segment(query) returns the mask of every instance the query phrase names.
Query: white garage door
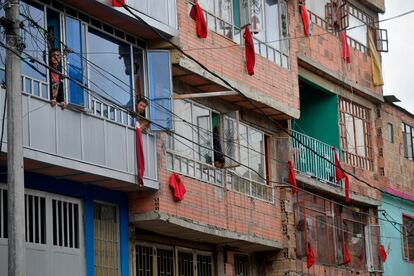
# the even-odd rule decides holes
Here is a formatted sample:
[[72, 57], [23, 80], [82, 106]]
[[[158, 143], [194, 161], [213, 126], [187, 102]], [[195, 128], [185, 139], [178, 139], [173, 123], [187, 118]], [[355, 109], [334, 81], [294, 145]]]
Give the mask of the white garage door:
[[[26, 190], [25, 201], [26, 258], [27, 276], [47, 276], [58, 275], [63, 276], [84, 275], [84, 260], [82, 214], [81, 201], [78, 199], [32, 190]], [[7, 186], [2, 185], [0, 188], [0, 276], [7, 275], [7, 246], [8, 242], [7, 237]]]

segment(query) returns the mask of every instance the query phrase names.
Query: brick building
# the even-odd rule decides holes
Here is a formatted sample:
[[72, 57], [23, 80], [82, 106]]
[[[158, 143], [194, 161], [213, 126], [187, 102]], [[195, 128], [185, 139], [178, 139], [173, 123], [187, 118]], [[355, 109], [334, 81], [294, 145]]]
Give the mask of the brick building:
[[[335, 275], [380, 273], [382, 268], [378, 253], [380, 239], [379, 226], [376, 216], [381, 197], [378, 188], [386, 183], [383, 173], [384, 161], [379, 153], [380, 137], [376, 130], [377, 108], [383, 101], [381, 86], [374, 86], [371, 56], [369, 52], [368, 32], [372, 32], [377, 50], [386, 50], [385, 32], [377, 29], [378, 13], [384, 12], [384, 1], [332, 1], [306, 2], [312, 27], [312, 37], [304, 37], [299, 1], [198, 1], [203, 9], [209, 31], [206, 39], [197, 38], [195, 22], [188, 16], [194, 3], [177, 0], [179, 35], [173, 39], [183, 50], [220, 77], [214, 76], [180, 52], [169, 47], [165, 42], [154, 40], [151, 44], [154, 48], [171, 49], [173, 82], [172, 118], [175, 136], [157, 133], [157, 157], [160, 188], [157, 192], [135, 192], [129, 194], [130, 223], [134, 225], [135, 234], [133, 238], [134, 264], [138, 275], [151, 275], [157, 271], [193, 275], [301, 275]], [[255, 26], [253, 38], [256, 52], [255, 74], [250, 76], [246, 73], [243, 43], [243, 26], [251, 21], [243, 9], [255, 11], [252, 17], [262, 23]], [[344, 183], [336, 183], [332, 145], [338, 149], [342, 167], [359, 178], [370, 183], [372, 187], [350, 177], [351, 204], [344, 204]], [[168, 183], [172, 172], [180, 175], [187, 191], [184, 200], [175, 203]], [[287, 185], [287, 160], [292, 160], [296, 169], [299, 192], [293, 196]], [[338, 32], [349, 28], [347, 39], [350, 46], [351, 64], [346, 64], [341, 57], [341, 39]], [[316, 265], [306, 269], [306, 256], [308, 243], [316, 254]], [[224, 153], [224, 170], [215, 163], [220, 157], [215, 154], [218, 148]], [[242, 92], [246, 97], [232, 91], [223, 79]], [[345, 246], [350, 255], [350, 263], [345, 264]], [[282, 128], [290, 128], [293, 138], [289, 137]], [[219, 148], [214, 138], [221, 137]]]
[[[39, 72], [23, 65], [22, 86], [26, 200], [26, 232], [28, 268], [33, 275], [275, 275], [379, 275], [383, 269], [377, 253], [380, 241], [379, 222], [376, 217], [381, 201], [380, 188], [385, 189], [389, 183], [384, 174], [394, 165], [385, 159], [384, 150], [396, 150], [385, 142], [381, 107], [397, 113], [402, 111], [384, 103], [381, 86], [375, 86], [369, 32], [372, 36], [377, 51], [387, 50], [386, 32], [377, 28], [378, 13], [384, 12], [384, 0], [199, 0], [209, 31], [207, 38], [201, 40], [196, 33], [196, 24], [189, 14], [195, 3], [187, 0], [127, 0], [127, 10], [112, 0], [24, 0], [22, 4], [26, 50], [32, 55], [29, 61], [44, 60], [52, 49], [58, 49], [64, 57], [60, 64], [67, 77], [61, 83], [68, 106], [65, 110], [49, 105], [53, 98], [50, 72], [39, 64]], [[0, 275], [5, 274], [7, 250], [7, 184], [0, 184]], [[152, 125], [142, 136], [142, 146], [136, 139], [136, 100], [143, 97], [150, 99], [146, 114]], [[333, 145], [337, 148], [342, 167], [363, 181], [350, 177], [350, 204], [344, 203], [344, 183], [335, 181]], [[251, 76], [247, 74], [243, 33], [250, 23], [256, 55], [255, 74]], [[175, 201], [170, 186], [171, 177], [182, 180], [186, 191], [182, 201]], [[347, 29], [351, 64], [341, 59], [342, 47], [340, 32]], [[288, 160], [295, 166], [299, 192], [294, 195], [288, 182]], [[313, 36], [305, 37], [300, 5], [306, 3]], [[143, 150], [146, 170], [141, 179], [137, 180], [142, 165], [136, 158], [138, 146]], [[5, 153], [1, 153], [0, 182], [5, 183]], [[398, 171], [389, 178], [407, 188], [411, 180], [400, 181]], [[306, 267], [310, 247], [314, 251], [316, 264]], [[389, 122], [398, 125], [397, 115], [389, 115]], [[0, 79], [4, 80], [4, 65], [0, 59]], [[166, 39], [178, 45], [186, 54], [171, 46]], [[407, 160], [400, 157], [401, 164], [406, 167]]]

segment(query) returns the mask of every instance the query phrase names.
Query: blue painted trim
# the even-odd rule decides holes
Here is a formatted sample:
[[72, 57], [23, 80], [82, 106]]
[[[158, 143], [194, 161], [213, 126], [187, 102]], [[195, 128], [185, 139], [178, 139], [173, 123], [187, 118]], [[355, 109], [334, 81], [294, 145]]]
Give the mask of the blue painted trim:
[[[120, 254], [120, 268], [122, 276], [129, 276], [129, 261], [128, 216], [128, 198], [126, 193], [107, 189], [87, 184], [83, 184], [66, 180], [62, 180], [38, 174], [25, 172], [25, 187], [31, 189], [40, 190], [52, 193], [80, 198], [83, 200], [84, 214], [84, 230], [85, 256], [86, 260], [85, 264], [86, 276], [94, 276], [94, 214], [93, 201], [102, 201], [118, 205], [119, 212]], [[6, 174], [0, 174], [0, 181], [7, 183], [7, 178]], [[7, 173], [7, 171], [4, 167], [0, 167], [0, 172]]]

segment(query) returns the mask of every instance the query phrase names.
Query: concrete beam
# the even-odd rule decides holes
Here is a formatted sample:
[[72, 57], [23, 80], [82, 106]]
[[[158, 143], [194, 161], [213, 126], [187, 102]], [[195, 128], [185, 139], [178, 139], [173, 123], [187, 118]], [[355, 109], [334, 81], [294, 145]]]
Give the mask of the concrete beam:
[[183, 94], [179, 94], [173, 95], [173, 97], [172, 98], [176, 100], [179, 99], [201, 98], [208, 97], [230, 96], [234, 95], [238, 95], [238, 93], [234, 91], [220, 91], [218, 92], [205, 92], [195, 93]]
[[[295, 108], [290, 107], [286, 104], [280, 102], [273, 99], [264, 93], [264, 92], [242, 83], [238, 81], [233, 80], [223, 76], [220, 76], [228, 82], [234, 87], [241, 91], [245, 95], [249, 98], [255, 101], [266, 105], [274, 109], [286, 114], [290, 117], [297, 119], [300, 117], [300, 110]], [[203, 77], [224, 87], [227, 89], [231, 90], [223, 81], [216, 77], [211, 75], [210, 73], [202, 68], [196, 63], [174, 51], [171, 56], [172, 63], [177, 65]]]
[[[340, 187], [336, 187], [326, 183], [322, 182], [317, 179], [301, 173], [298, 173], [296, 176], [297, 180], [312, 188], [328, 193], [333, 194], [337, 196], [344, 197], [345, 191], [344, 193], [344, 189]], [[361, 203], [365, 205], [374, 206], [380, 206], [381, 202], [370, 197], [363, 195], [357, 194], [351, 191], [350, 196], [351, 200], [357, 202]]]
[[374, 93], [368, 89], [360, 85], [349, 80], [344, 81], [341, 75], [327, 68], [306, 56], [298, 53], [299, 69], [299, 76], [300, 76], [319, 85], [324, 88], [333, 93], [339, 95], [338, 91], [335, 88], [335, 84], [344, 84], [348, 87], [342, 88], [347, 90], [351, 87], [360, 95], [367, 98], [371, 101], [378, 103], [384, 103], [383, 95], [378, 95]]
[[216, 241], [220, 241], [221, 245], [231, 244], [234, 245], [238, 245], [246, 250], [256, 248], [260, 251], [281, 249], [284, 247], [282, 242], [261, 238], [250, 234], [244, 234], [217, 227], [186, 219], [177, 217], [161, 212], [149, 212], [141, 214], [131, 214], [129, 218], [130, 222], [135, 224], [139, 228], [170, 236], [169, 233], [175, 233], [174, 237], [177, 238], [185, 239], [185, 236], [192, 237], [197, 241], [197, 237], [203, 237], [203, 239], [213, 243]]

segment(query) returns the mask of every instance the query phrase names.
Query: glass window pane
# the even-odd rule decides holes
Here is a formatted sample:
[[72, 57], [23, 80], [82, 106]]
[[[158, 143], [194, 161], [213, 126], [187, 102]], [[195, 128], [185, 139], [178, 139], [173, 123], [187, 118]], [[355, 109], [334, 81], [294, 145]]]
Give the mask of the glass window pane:
[[249, 166], [248, 145], [247, 131], [247, 127], [246, 126], [241, 124], [240, 127], [240, 163], [244, 165], [246, 165], [244, 166], [237, 166], [236, 169], [237, 174], [243, 177], [250, 178], [249, 172], [248, 170], [245, 166], [246, 166]]
[[[37, 28], [31, 24], [25, 24], [25, 30], [22, 30], [22, 35], [27, 38], [24, 41], [26, 47], [24, 51], [36, 59], [40, 61], [45, 61], [46, 42], [43, 34], [40, 29]], [[35, 22], [43, 28], [45, 27], [44, 9], [42, 5], [34, 3], [29, 4], [22, 1], [20, 4], [20, 16], [22, 21], [27, 22], [27, 18], [33, 19]], [[40, 64], [36, 62], [30, 63], [30, 65], [22, 61], [21, 66], [22, 74], [39, 80], [46, 81], [47, 77], [46, 68]]]
[[[279, 17], [278, 0], [265, 0], [265, 17], [266, 23], [265, 21], [266, 26], [265, 31], [267, 44], [278, 50], [280, 49], [280, 41], [276, 41], [280, 39]], [[273, 55], [272, 54], [270, 59], [273, 61]]]
[[349, 30], [347, 30], [347, 35], [360, 43], [365, 46], [367, 46], [367, 28], [364, 22], [363, 22], [354, 16], [350, 14], [349, 17]]
[[67, 56], [67, 61], [68, 73], [71, 79], [74, 79], [69, 81], [69, 102], [76, 105], [85, 106], [86, 100], [86, 94], [84, 90], [78, 83], [83, 84], [85, 83], [84, 72], [85, 71], [84, 64], [81, 58], [84, 52], [84, 45], [85, 41], [84, 34], [84, 28], [81, 24], [79, 20], [70, 17], [66, 17], [66, 42], [71, 51]]
[[205, 163], [212, 164], [212, 144], [210, 114], [209, 110], [200, 107], [196, 105], [193, 105], [193, 122], [196, 126], [194, 130], [194, 134], [196, 139], [194, 141], [198, 144], [197, 147], [198, 149], [196, 155], [198, 155], [198, 160]]
[[[174, 126], [175, 131], [178, 135], [175, 136], [174, 143], [174, 151], [181, 156], [183, 156], [192, 159], [194, 158], [193, 153], [193, 143], [181, 137], [185, 137], [192, 141], [193, 130], [191, 126], [180, 119], [176, 119]], [[192, 123], [191, 110], [191, 103], [185, 101], [177, 100], [174, 103], [174, 113], [177, 114], [177, 118], [181, 118], [186, 121]]]
[[356, 154], [355, 145], [354, 127], [353, 118], [351, 115], [347, 114], [345, 114], [345, 128], [346, 132], [347, 144], [346, 146], [348, 150], [348, 152], [355, 154]]
[[132, 109], [133, 105], [133, 101], [131, 85], [132, 78], [131, 53], [131, 46], [92, 29], [89, 29], [88, 36], [88, 48], [93, 49], [93, 53], [89, 53], [88, 58], [94, 65], [90, 65], [90, 88], [98, 93], [103, 97], [106, 98], [115, 103], [122, 106], [127, 109]]
[[150, 108], [150, 114], [152, 123], [151, 128], [153, 130], [160, 130], [171, 129], [172, 125], [171, 102], [172, 87], [171, 82], [171, 70], [170, 55], [169, 51], [148, 51], [148, 74], [149, 86]]
[[252, 174], [252, 179], [259, 182], [264, 182], [265, 175], [264, 173], [265, 169], [264, 156], [264, 137], [262, 133], [255, 130], [251, 128], [248, 129], [249, 135], [249, 166], [255, 171]]
[[365, 140], [363, 121], [361, 119], [357, 118], [355, 118], [355, 128], [356, 134], [355, 132], [356, 138], [357, 155], [358, 154], [360, 156], [366, 157]]

